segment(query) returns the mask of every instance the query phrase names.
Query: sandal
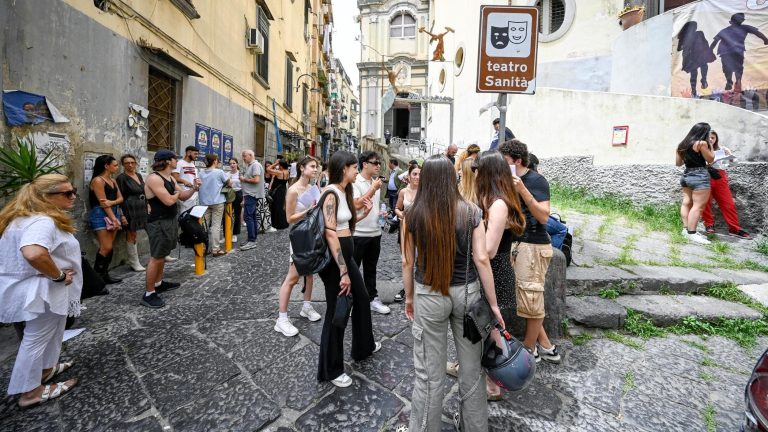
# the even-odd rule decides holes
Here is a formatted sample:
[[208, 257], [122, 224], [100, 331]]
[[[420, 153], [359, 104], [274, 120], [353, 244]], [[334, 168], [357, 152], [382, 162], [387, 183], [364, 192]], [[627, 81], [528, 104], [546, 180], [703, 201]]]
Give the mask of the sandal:
[[[18, 403], [20, 409], [27, 409], [38, 405], [49, 400], [55, 399], [65, 394], [78, 383], [77, 378], [66, 382], [61, 382], [54, 384], [49, 384], [44, 386], [43, 391], [39, 400], [33, 402], [25, 403], [20, 399]], [[70, 382], [70, 381], [74, 382], [70, 386], [65, 383]], [[55, 390], [51, 391], [51, 386], [55, 386]]]
[[705, 229], [706, 233], [710, 234], [714, 234], [716, 233], [715, 228], [713, 225], [708, 225], [710, 226], [706, 226]]
[[228, 253], [222, 250], [217, 250], [212, 253], [213, 258], [214, 257], [217, 257], [222, 256], [227, 254]]
[[72, 367], [75, 364], [72, 362], [62, 362], [64, 363], [59, 363], [53, 367], [51, 371], [47, 376], [42, 379], [42, 384], [46, 384], [50, 381], [56, 376]]
[[446, 373], [451, 376], [458, 378], [459, 374], [459, 363], [457, 362], [447, 362], [446, 367]]
[[503, 396], [500, 390], [499, 393], [492, 393], [487, 391], [487, 401], [499, 401], [503, 400]]

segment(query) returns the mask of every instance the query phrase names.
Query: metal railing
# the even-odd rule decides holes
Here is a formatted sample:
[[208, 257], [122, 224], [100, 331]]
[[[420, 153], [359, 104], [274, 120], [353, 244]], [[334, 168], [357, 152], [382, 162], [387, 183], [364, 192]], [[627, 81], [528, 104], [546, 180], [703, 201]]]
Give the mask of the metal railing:
[[394, 153], [411, 158], [425, 158], [435, 154], [444, 152], [446, 147], [444, 144], [423, 139], [419, 140], [413, 139], [405, 139], [398, 137], [393, 137], [390, 141], [389, 148], [390, 146], [391, 153]]

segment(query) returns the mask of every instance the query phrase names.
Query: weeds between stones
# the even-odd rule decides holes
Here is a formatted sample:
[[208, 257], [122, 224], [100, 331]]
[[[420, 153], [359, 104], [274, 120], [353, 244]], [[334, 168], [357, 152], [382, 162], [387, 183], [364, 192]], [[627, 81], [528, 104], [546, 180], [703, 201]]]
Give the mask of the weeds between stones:
[[714, 381], [714, 375], [711, 374], [706, 372], [701, 372], [698, 377], [704, 381], [709, 383]]
[[764, 255], [768, 256], [768, 236], [762, 236], [757, 240], [755, 242], [755, 250], [760, 253]]
[[705, 423], [707, 432], [716, 432], [716, 412], [714, 406], [708, 402], [706, 406], [702, 411], [702, 414], [704, 422]]
[[620, 290], [618, 290], [614, 288], [604, 288], [599, 291], [599, 297], [603, 298], [604, 299], [614, 299], [618, 298], [621, 294]]
[[763, 315], [768, 316], [768, 307], [754, 300], [739, 290], [737, 285], [732, 282], [721, 282], [711, 286], [704, 291], [704, 295], [724, 300], [741, 303], [761, 312]]
[[631, 309], [627, 309], [627, 316], [624, 325], [624, 329], [629, 333], [647, 340], [653, 337], [659, 337], [664, 336], [665, 332], [663, 328], [658, 327], [653, 324], [652, 321], [640, 313]]
[[659, 289], [658, 293], [661, 295], [671, 295], [674, 293], [668, 285], [664, 284], [659, 288]]
[[644, 350], [644, 345], [624, 335], [613, 331], [608, 332], [604, 333], [605, 337], [608, 339], [625, 345], [636, 350], [640, 351]]
[[705, 353], [709, 353], [709, 348], [706, 346], [702, 344], [697, 342], [684, 339], [680, 340], [682, 342], [701, 351]]
[[582, 333], [573, 338], [573, 342], [574, 346], [579, 346], [583, 345], [587, 343], [593, 339], [592, 335], [588, 333]]
[[708, 247], [710, 248], [709, 249], [718, 254], [724, 255], [730, 253], [732, 249], [730, 245], [727, 243], [719, 241], [713, 241]]
[[638, 238], [638, 234], [632, 234], [627, 237], [626, 242], [622, 247], [620, 252], [618, 256], [612, 260], [605, 262], [606, 265], [614, 266], [627, 265], [636, 265], [641, 263], [637, 260], [631, 257], [631, 253], [633, 250]]
[[718, 364], [711, 359], [707, 357], [705, 357], [701, 360], [700, 364], [703, 366], [712, 367], [718, 367]]
[[627, 371], [624, 375], [624, 380], [622, 388], [622, 397], [626, 396], [627, 393], [636, 387], [634, 380], [634, 373], [631, 371]]

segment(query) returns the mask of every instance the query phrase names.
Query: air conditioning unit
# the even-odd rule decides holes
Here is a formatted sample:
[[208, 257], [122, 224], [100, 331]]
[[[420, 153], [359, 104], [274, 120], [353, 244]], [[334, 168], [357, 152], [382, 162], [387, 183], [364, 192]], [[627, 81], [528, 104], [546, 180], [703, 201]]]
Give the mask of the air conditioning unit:
[[248, 32], [247, 47], [253, 50], [257, 54], [264, 54], [264, 37], [258, 29], [254, 28], [250, 28]]

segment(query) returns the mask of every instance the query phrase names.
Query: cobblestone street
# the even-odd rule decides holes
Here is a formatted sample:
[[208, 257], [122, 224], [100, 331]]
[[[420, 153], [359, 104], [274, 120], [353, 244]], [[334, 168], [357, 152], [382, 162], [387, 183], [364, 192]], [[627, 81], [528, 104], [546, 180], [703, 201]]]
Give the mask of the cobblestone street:
[[[384, 348], [367, 361], [346, 363], [355, 385], [343, 390], [315, 380], [322, 322], [311, 323], [298, 316], [300, 301], [292, 302], [289, 312], [301, 335], [289, 339], [272, 330], [277, 308], [277, 290], [287, 267], [287, 231], [259, 236], [257, 249], [208, 260], [209, 268], [203, 277], [193, 277], [190, 250], [182, 250], [182, 259], [168, 266], [167, 279], [183, 281], [182, 288], [164, 295], [167, 307], [155, 311], [138, 305], [144, 275], [133, 273], [121, 284], [110, 286], [111, 295], [87, 300], [87, 309], [75, 325], [88, 330], [64, 345], [63, 358], [77, 362], [65, 375], [80, 378], [80, 384], [67, 396], [22, 413], [17, 407], [15, 397], [5, 397], [0, 406], [0, 430], [7, 431], [354, 431], [390, 430], [407, 422], [413, 381], [411, 333], [400, 304], [393, 304], [391, 316], [374, 315], [374, 333]], [[673, 337], [650, 339], [641, 351], [607, 339], [596, 339], [579, 346], [561, 340], [565, 359], [561, 365], [540, 364], [534, 383], [523, 393], [507, 394], [502, 402], [489, 403], [491, 431], [706, 431], [706, 415], [713, 414], [719, 431], [737, 431], [743, 414], [743, 389], [760, 349], [745, 350], [726, 338]], [[399, 286], [400, 264], [394, 235], [385, 235], [379, 271], [383, 297], [390, 300]], [[13, 330], [4, 326], [0, 380], [7, 384], [15, 355]], [[445, 420], [458, 408], [456, 381], [446, 377]], [[322, 289], [316, 289], [316, 309], [323, 314]], [[765, 347], [768, 343], [764, 337], [756, 346]], [[443, 430], [453, 430], [448, 422]]]

